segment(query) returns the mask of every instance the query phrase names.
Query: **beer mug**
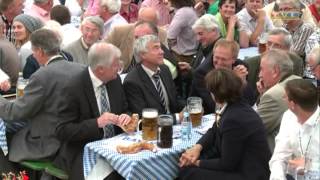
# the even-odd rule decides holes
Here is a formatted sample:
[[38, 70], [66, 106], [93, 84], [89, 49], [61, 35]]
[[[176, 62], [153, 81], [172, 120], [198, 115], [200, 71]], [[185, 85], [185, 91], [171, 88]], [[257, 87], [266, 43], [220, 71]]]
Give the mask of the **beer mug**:
[[172, 147], [172, 143], [173, 127], [173, 117], [170, 115], [160, 115], [159, 117], [158, 124], [157, 141], [157, 146], [161, 148], [168, 148]]
[[19, 97], [23, 96], [24, 94], [24, 90], [28, 83], [28, 79], [19, 79], [18, 83], [17, 81], [16, 92], [16, 96]]
[[262, 33], [259, 38], [258, 48], [258, 52], [261, 54], [265, 52], [267, 48], [267, 35], [266, 33]]
[[158, 112], [156, 109], [146, 108], [148, 109], [143, 109], [142, 114], [142, 120], [139, 120], [137, 128], [137, 131], [139, 131], [139, 126], [141, 122], [142, 124], [142, 139], [147, 141], [156, 140], [157, 136], [157, 126], [158, 116]]
[[189, 97], [187, 100], [187, 111], [189, 112], [189, 116], [191, 120], [192, 124], [192, 127], [196, 127], [201, 125], [201, 121], [203, 112], [202, 107], [202, 99], [199, 97]]

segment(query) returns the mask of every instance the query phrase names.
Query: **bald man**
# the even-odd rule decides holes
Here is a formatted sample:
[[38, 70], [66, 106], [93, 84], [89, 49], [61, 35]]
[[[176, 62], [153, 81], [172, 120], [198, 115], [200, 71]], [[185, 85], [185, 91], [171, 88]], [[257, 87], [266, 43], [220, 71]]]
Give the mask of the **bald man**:
[[[124, 67], [124, 73], [127, 70], [132, 62], [133, 56], [133, 45], [135, 37], [134, 36], [134, 31], [136, 24], [135, 22], [134, 24], [130, 24], [114, 27], [114, 29], [109, 33], [111, 34], [107, 37], [106, 41], [114, 45], [120, 49], [122, 53], [120, 58], [123, 63]], [[138, 20], [137, 24], [140, 21], [145, 21], [157, 24], [158, 19], [157, 14], [155, 10], [151, 8], [141, 8], [138, 15]], [[158, 35], [161, 42], [163, 44], [167, 47], [167, 42], [166, 31], [158, 27], [159, 34]]]

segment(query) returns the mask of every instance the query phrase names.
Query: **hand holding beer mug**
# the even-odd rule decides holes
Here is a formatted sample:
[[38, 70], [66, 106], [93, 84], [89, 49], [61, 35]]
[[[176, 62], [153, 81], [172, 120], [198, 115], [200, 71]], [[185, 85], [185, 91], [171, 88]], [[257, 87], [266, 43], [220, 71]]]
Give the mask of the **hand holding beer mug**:
[[142, 123], [142, 139], [147, 141], [156, 140], [157, 136], [157, 126], [158, 116], [158, 112], [156, 109], [146, 108], [148, 109], [143, 109], [142, 114], [142, 120], [140, 120], [137, 127], [137, 131], [139, 131], [139, 124]]
[[189, 113], [192, 124], [192, 127], [196, 127], [201, 125], [202, 115], [203, 115], [202, 104], [202, 99], [199, 97], [189, 97], [187, 100], [187, 110]]
[[161, 148], [170, 148], [172, 145], [172, 141], [173, 129], [172, 124], [173, 126], [173, 119], [171, 115], [160, 115], [159, 118], [158, 122], [157, 141], [157, 146]]

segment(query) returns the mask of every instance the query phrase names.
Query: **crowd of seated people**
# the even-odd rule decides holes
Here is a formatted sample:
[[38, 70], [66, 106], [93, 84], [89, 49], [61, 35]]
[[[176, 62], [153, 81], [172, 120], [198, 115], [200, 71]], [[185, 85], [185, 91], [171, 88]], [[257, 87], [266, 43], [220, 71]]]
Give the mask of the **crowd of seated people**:
[[[320, 158], [319, 146], [320, 54], [320, 0], [242, 0], [59, 0], [0, 0], [0, 121], [4, 122], [8, 147], [8, 154], [4, 153], [0, 147], [0, 174], [24, 170], [19, 163], [26, 160], [49, 161], [68, 174], [69, 179], [83, 179], [83, 155], [84, 147], [87, 143], [105, 138], [110, 138], [123, 132], [120, 127], [128, 124], [132, 113], [142, 114], [144, 108], [156, 108], [160, 114], [171, 114], [175, 124], [180, 124], [188, 96], [196, 96], [202, 98], [203, 114], [216, 114], [219, 118], [208, 131], [194, 146], [184, 152], [179, 159], [180, 169], [178, 179], [273, 179], [294, 179], [296, 174], [290, 174], [288, 168], [297, 173], [305, 173], [309, 170], [320, 174], [320, 163], [315, 161]], [[5, 99], [3, 95], [15, 92], [19, 73], [23, 71], [23, 77], [29, 80], [23, 95], [13, 100]], [[242, 48], [257, 52], [255, 56], [239, 59]], [[106, 179], [124, 179], [115, 170]], [[44, 172], [37, 178], [52, 179], [51, 175]], [[258, 47], [266, 46], [266, 51], [258, 53]]]

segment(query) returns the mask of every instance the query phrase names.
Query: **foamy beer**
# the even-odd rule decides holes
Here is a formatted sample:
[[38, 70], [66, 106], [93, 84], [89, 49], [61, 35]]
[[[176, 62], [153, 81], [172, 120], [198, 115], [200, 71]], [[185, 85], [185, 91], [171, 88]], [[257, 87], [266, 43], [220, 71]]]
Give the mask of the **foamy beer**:
[[265, 52], [267, 48], [267, 35], [268, 34], [264, 33], [260, 35], [259, 39], [258, 48], [258, 52], [261, 54]]
[[192, 123], [192, 126], [195, 127], [200, 126], [202, 121], [201, 122], [203, 112], [202, 109], [202, 99], [199, 97], [189, 97], [187, 100], [187, 110], [189, 113], [190, 118]]
[[24, 79], [20, 80], [18, 83], [17, 81], [16, 96], [19, 97], [20, 97], [24, 95], [24, 90], [28, 82], [28, 80]]
[[142, 116], [143, 120], [142, 121], [142, 139], [147, 140], [156, 140], [157, 138], [157, 127], [158, 115], [158, 111], [155, 109], [143, 109]]

